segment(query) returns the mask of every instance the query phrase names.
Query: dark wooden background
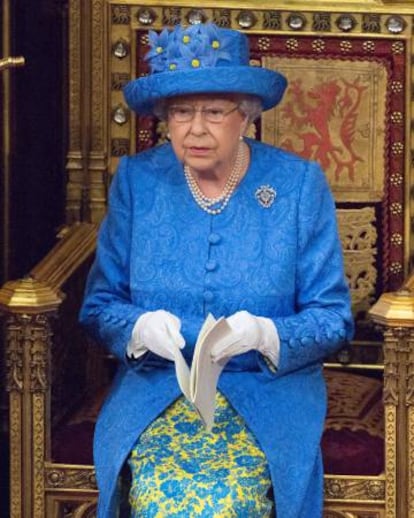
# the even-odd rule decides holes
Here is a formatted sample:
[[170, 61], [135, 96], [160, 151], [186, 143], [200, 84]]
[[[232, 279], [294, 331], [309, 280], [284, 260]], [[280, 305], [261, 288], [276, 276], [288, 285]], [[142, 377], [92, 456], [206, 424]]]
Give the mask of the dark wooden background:
[[[9, 248], [8, 265], [0, 264], [0, 278], [1, 284], [8, 280], [22, 277], [41, 259], [54, 243], [57, 229], [64, 223], [65, 169], [67, 138], [67, 92], [68, 62], [67, 58], [68, 2], [55, 0], [10, 0], [11, 20], [10, 30], [12, 55], [25, 57], [26, 66], [10, 71], [12, 84], [11, 115], [11, 167], [9, 200], [10, 208], [9, 244], [4, 242], [4, 221], [0, 221], [1, 235], [0, 246]], [[0, 516], [8, 517], [8, 419], [7, 396], [5, 392], [4, 341], [2, 333], [0, 339], [1, 356], [0, 361]], [[0, 203], [4, 204], [6, 194], [3, 188], [0, 193]], [[4, 16], [2, 2], [0, 15], [2, 23]], [[5, 57], [2, 49], [0, 57]]]

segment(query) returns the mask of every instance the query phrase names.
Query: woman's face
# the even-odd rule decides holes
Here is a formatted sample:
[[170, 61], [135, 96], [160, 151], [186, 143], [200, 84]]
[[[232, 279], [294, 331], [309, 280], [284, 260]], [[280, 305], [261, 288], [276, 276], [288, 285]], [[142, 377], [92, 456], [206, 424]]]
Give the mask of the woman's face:
[[201, 175], [206, 174], [211, 174], [219, 176], [227, 176], [233, 164], [240, 142], [240, 137], [244, 134], [247, 124], [247, 118], [238, 109], [237, 98], [233, 96], [216, 96], [204, 94], [178, 97], [169, 100], [167, 107], [167, 119], [171, 142], [178, 159], [190, 167], [192, 171]]

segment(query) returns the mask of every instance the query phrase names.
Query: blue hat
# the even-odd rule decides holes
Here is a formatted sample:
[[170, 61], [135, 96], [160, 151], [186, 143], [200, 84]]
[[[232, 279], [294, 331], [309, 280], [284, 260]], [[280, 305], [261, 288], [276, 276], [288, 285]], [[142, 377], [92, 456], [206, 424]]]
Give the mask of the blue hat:
[[145, 57], [150, 66], [150, 74], [129, 82], [124, 89], [125, 98], [130, 108], [141, 114], [149, 114], [153, 112], [154, 104], [160, 99], [190, 94], [209, 93], [233, 93], [254, 95], [261, 99], [263, 110], [268, 110], [280, 102], [288, 82], [283, 75], [275, 71], [256, 66], [249, 66], [249, 49], [247, 37], [239, 31], [219, 28], [211, 23], [193, 25], [188, 27], [176, 26], [173, 30], [163, 29], [161, 33], [149, 32], [149, 41], [151, 49]]

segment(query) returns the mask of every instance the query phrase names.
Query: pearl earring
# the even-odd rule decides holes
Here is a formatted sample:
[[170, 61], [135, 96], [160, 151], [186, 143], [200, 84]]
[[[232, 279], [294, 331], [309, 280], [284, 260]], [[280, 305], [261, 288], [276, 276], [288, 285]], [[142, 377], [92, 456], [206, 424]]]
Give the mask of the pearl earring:
[[243, 135], [240, 135], [239, 138], [240, 141], [243, 141], [244, 138]]

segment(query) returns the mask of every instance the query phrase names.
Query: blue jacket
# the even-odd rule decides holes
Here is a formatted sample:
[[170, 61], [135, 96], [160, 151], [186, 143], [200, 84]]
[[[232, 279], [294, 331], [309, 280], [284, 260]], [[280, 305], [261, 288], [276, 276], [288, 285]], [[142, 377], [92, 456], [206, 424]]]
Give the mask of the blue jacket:
[[[190, 194], [179, 162], [169, 143], [122, 160], [111, 186], [107, 216], [101, 226], [96, 259], [89, 276], [80, 320], [119, 361], [119, 368], [110, 393], [101, 411], [96, 428], [94, 448], [97, 479], [100, 492], [98, 517], [105, 518], [115, 517], [117, 476], [139, 434], [180, 395], [173, 364], [150, 353], [135, 365], [126, 361], [125, 352], [136, 319], [147, 310], [166, 309], [182, 320], [182, 333], [186, 341], [184, 353], [190, 363], [198, 331], [208, 312], [217, 317], [228, 316], [240, 310], [273, 319], [281, 340], [280, 359], [277, 371], [272, 372], [260, 354], [252, 351], [233, 358], [219, 379], [219, 388], [242, 416], [267, 456], [273, 484], [278, 515], [284, 518], [316, 518], [322, 515], [322, 473], [320, 443], [326, 408], [326, 396], [322, 368], [323, 359], [352, 337], [353, 328], [348, 287], [344, 276], [341, 246], [337, 233], [334, 201], [323, 173], [316, 164], [262, 143], [248, 140], [251, 151], [251, 166], [222, 214], [212, 216], [200, 209]], [[263, 207], [255, 196], [256, 190], [267, 184], [277, 192], [271, 207]]]

